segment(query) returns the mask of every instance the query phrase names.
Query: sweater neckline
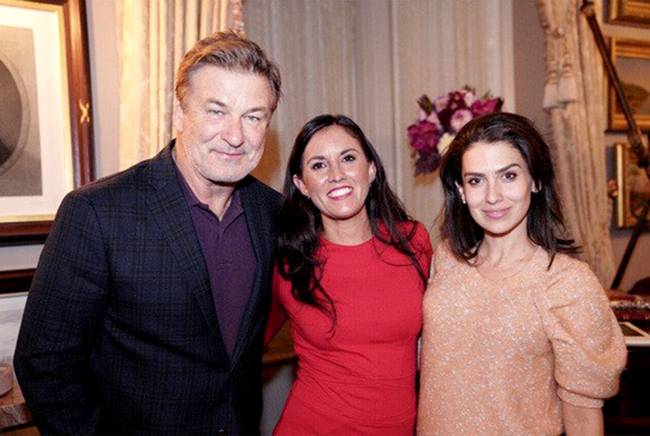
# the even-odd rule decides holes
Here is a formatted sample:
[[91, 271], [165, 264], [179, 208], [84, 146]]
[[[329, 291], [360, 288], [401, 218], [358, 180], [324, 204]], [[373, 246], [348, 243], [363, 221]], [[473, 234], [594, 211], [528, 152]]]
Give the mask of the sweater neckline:
[[493, 277], [487, 276], [480, 272], [479, 268], [474, 265], [467, 265], [482, 279], [491, 282], [496, 282], [500, 281], [504, 279], [509, 279], [518, 276], [527, 272], [534, 268], [540, 261], [538, 259], [542, 254], [546, 252], [541, 246], [537, 245], [531, 257], [526, 261], [522, 263], [520, 267], [513, 271], [504, 275], [497, 277]]

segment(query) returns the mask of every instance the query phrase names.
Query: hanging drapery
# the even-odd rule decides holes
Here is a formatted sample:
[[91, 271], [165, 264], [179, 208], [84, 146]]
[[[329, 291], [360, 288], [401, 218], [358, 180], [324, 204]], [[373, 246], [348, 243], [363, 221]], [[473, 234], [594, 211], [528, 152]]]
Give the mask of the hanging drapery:
[[[152, 156], [167, 144], [172, 136], [172, 115], [175, 73], [184, 53], [200, 39], [217, 31], [230, 28], [243, 34], [244, 29], [241, 0], [120, 0], [117, 5], [120, 71], [120, 168], [124, 169], [141, 160]], [[232, 25], [228, 25], [230, 14]]]
[[570, 234], [581, 246], [583, 259], [588, 262], [604, 286], [609, 286], [615, 267], [610, 234], [610, 207], [607, 191], [603, 133], [605, 129], [605, 115], [604, 76], [600, 56], [585, 18], [579, 11], [581, 0], [537, 0], [538, 12], [545, 36], [546, 60], [546, 79], [544, 107], [550, 116], [552, 135], [552, 151], [558, 179], [558, 185]]
[[257, 175], [277, 188], [281, 188], [284, 167], [296, 134], [308, 119], [320, 113], [345, 113], [357, 121], [372, 141], [383, 160], [391, 185], [398, 193], [411, 214], [430, 228], [436, 237], [438, 230], [433, 224], [442, 206], [442, 192], [437, 174], [415, 177], [406, 130], [418, 115], [417, 99], [425, 92], [433, 97], [465, 85], [475, 86], [480, 93], [488, 91], [505, 99], [507, 110], [514, 110], [512, 0], [317, 0], [245, 0], [247, 34], [262, 46], [280, 66], [283, 77], [283, 97], [273, 120], [273, 132]]

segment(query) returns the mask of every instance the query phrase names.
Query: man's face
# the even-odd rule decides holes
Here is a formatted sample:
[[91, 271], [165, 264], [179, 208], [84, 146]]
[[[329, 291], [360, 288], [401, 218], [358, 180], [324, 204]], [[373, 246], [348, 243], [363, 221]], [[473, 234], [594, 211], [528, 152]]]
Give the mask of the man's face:
[[176, 101], [176, 112], [174, 116], [174, 126], [177, 132], [177, 157], [180, 161], [180, 167], [191, 173], [183, 175], [195, 183], [214, 184], [233, 184], [244, 178], [258, 165], [264, 150], [265, 137], [272, 113], [273, 94], [266, 77], [248, 72], [231, 71], [212, 65], [205, 65], [191, 73], [188, 91], [182, 103]]

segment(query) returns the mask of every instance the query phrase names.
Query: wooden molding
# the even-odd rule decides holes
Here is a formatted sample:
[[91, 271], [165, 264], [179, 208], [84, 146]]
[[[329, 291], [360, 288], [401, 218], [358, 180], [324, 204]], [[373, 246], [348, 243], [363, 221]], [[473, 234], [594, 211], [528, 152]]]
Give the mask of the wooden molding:
[[25, 292], [29, 290], [35, 269], [26, 269], [0, 272], [0, 294], [5, 294], [21, 292]]

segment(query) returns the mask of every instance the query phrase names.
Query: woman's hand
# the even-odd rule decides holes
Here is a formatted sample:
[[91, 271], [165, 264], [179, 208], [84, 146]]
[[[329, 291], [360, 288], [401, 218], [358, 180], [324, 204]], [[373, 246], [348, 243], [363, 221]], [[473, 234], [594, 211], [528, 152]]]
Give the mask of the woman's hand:
[[604, 428], [603, 417], [601, 408], [591, 408], [576, 406], [562, 400], [562, 409], [565, 434], [568, 436], [602, 436], [604, 433]]

